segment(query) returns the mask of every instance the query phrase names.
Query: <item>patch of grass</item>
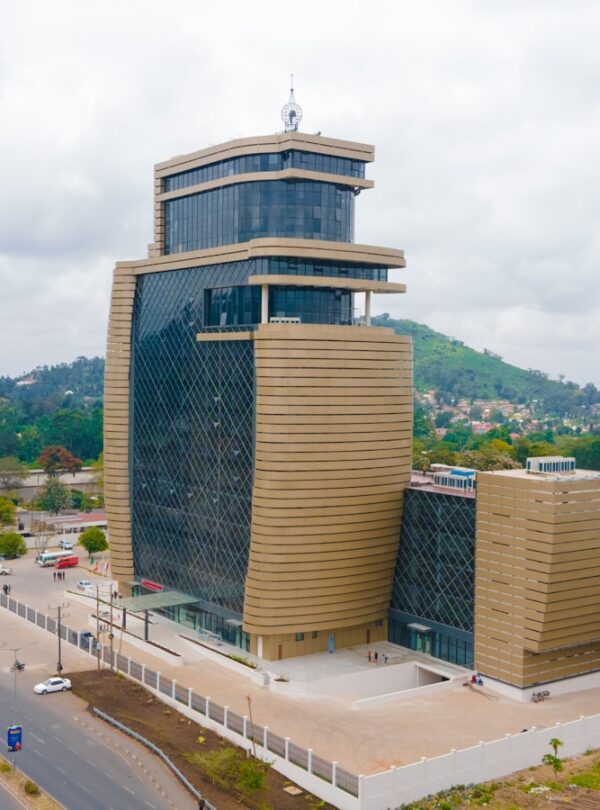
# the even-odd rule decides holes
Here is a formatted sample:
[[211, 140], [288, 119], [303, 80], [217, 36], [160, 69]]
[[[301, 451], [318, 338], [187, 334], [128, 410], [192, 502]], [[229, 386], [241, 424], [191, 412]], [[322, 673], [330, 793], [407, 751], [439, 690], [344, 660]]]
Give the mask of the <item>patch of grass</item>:
[[594, 768], [588, 771], [570, 776], [568, 781], [570, 785], [574, 785], [581, 788], [585, 788], [595, 790], [600, 790], [600, 766], [596, 765]]
[[3, 773], [8, 773], [12, 770], [11, 766], [8, 762], [2, 761], [0, 763], [0, 772]]
[[255, 669], [257, 668], [257, 664], [246, 658], [245, 657], [233, 654], [228, 654], [227, 657], [234, 661], [244, 665], [250, 668]]
[[482, 784], [474, 785], [470, 792], [469, 797], [474, 804], [481, 805], [485, 805], [492, 801], [493, 795], [498, 789], [499, 785], [495, 783], [491, 783], [490, 785]]
[[564, 790], [565, 784], [561, 783], [552, 780], [544, 782], [544, 785], [552, 790], [560, 792]]

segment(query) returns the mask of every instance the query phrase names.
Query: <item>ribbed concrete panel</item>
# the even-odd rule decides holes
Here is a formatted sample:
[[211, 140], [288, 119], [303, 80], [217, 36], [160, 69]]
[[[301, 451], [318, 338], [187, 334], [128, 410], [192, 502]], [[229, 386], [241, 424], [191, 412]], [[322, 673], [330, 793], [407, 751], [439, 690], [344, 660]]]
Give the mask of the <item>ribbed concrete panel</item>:
[[127, 583], [133, 580], [129, 494], [128, 441], [129, 421], [129, 384], [131, 332], [133, 306], [135, 289], [135, 277], [133, 271], [121, 266], [115, 272], [112, 291], [105, 370], [104, 454], [105, 500], [107, 515], [113, 576], [121, 583]]
[[[411, 463], [412, 407], [412, 350], [410, 338], [398, 336], [388, 329], [309, 325], [263, 324], [255, 334], [256, 390], [256, 446], [251, 545], [244, 606], [244, 628], [255, 635], [268, 636], [364, 626], [386, 617], [400, 528], [403, 489], [408, 482]], [[395, 407], [380, 407], [387, 398]]]
[[600, 667], [600, 474], [586, 471], [554, 475], [534, 475], [519, 470], [478, 474], [477, 518], [475, 646], [476, 667], [485, 674], [522, 687], [592, 671]]

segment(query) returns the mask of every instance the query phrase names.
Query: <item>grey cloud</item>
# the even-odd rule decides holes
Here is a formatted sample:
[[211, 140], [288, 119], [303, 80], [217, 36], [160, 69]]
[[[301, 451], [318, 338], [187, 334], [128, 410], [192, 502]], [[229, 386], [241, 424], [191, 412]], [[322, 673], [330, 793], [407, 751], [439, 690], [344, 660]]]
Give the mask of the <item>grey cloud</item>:
[[357, 241], [405, 248], [409, 268], [395, 274], [410, 286], [407, 296], [377, 298], [374, 308], [422, 321], [480, 348], [487, 346], [517, 364], [600, 384], [599, 261], [598, 217], [600, 100], [597, 88], [600, 58], [595, 39], [600, 13], [596, 4], [506, 0], [494, 5], [471, 2], [379, 2], [368, 9], [360, 2], [307, 2], [292, 11], [273, 1], [200, 4], [187, 0], [89, 4], [66, 0], [45, 4], [24, 0], [7, 14], [0, 32], [0, 170], [3, 180], [0, 216], [0, 273], [3, 307], [0, 373], [19, 373], [34, 365], [104, 352], [107, 306], [114, 260], [144, 256], [152, 235], [152, 164], [233, 137], [277, 130], [291, 70], [296, 74], [297, 100], [305, 107], [304, 130], [375, 143], [377, 161], [369, 170], [377, 185], [357, 201]]

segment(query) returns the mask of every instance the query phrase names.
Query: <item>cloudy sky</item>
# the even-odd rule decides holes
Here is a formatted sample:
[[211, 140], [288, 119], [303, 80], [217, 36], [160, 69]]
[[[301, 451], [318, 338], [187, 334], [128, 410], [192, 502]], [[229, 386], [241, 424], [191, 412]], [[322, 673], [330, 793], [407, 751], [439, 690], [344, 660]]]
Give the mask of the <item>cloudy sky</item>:
[[295, 74], [296, 98], [304, 110], [302, 130], [376, 144], [376, 162], [367, 169], [377, 188], [358, 197], [356, 241], [405, 249], [408, 265], [396, 278], [408, 282], [408, 295], [376, 298], [374, 310], [417, 320], [480, 349], [487, 347], [512, 363], [600, 385], [600, 61], [600, 4], [594, 0], [398, 1], [307, 0], [292, 4], [268, 1], [134, 0], [0, 0], [0, 296], [0, 374], [16, 375], [35, 367], [103, 353], [112, 271], [115, 260], [144, 257], [152, 237], [153, 163], [227, 139], [281, 130], [280, 107], [287, 101], [290, 72]]

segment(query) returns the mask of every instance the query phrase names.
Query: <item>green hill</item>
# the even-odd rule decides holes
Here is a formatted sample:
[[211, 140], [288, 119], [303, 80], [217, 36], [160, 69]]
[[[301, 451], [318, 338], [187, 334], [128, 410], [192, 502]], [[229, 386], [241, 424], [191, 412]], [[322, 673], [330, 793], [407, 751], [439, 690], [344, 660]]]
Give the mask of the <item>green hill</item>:
[[395, 320], [384, 314], [371, 319], [373, 324], [393, 328], [397, 334], [410, 335], [413, 339], [414, 352], [415, 386], [420, 391], [435, 389], [442, 401], [464, 398], [473, 399], [505, 399], [515, 403], [528, 404], [537, 401], [537, 410], [558, 416], [581, 415], [592, 405], [600, 401], [600, 393], [594, 385], [589, 384], [582, 388], [573, 382], [562, 382], [551, 380], [542, 372], [534, 370], [525, 370], [504, 362], [501, 358], [490, 352], [478, 352], [455, 340], [411, 320]]

